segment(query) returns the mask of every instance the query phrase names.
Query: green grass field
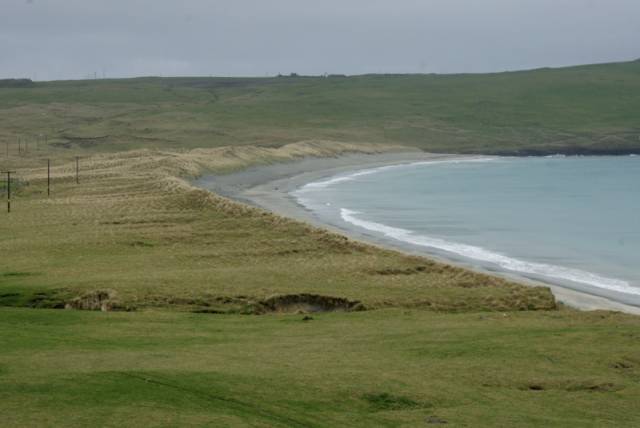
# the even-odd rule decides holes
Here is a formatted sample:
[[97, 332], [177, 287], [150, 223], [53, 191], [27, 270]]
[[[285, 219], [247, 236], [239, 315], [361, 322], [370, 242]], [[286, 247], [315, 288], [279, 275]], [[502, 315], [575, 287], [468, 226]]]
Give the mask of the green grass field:
[[428, 151], [488, 153], [624, 153], [640, 151], [640, 61], [634, 62], [482, 75], [374, 75], [350, 77], [216, 78], [150, 78], [36, 83], [33, 87], [0, 88], [0, 139], [15, 144], [17, 134], [34, 144], [34, 136], [46, 133], [52, 146], [61, 150], [100, 151], [120, 151], [135, 148], [189, 148], [249, 144], [275, 146], [311, 139], [412, 145]]
[[[398, 150], [398, 143], [434, 151], [495, 153], [633, 151], [640, 146], [638, 122], [640, 62], [491, 75], [241, 79], [199, 78], [140, 79], [41, 83], [16, 89], [0, 83], [0, 170], [16, 170], [11, 214], [0, 212], [0, 426], [427, 426], [446, 421], [451, 426], [630, 426], [640, 425], [640, 318], [607, 312], [582, 313], [557, 305], [548, 289], [530, 287], [420, 258], [371, 247], [192, 188], [187, 180], [207, 172], [221, 172], [304, 157]], [[52, 196], [46, 196], [46, 159], [52, 159]], [[80, 184], [75, 184], [74, 156], [81, 156]]]
[[428, 420], [446, 421], [452, 426], [635, 427], [640, 423], [637, 405], [640, 392], [639, 318], [606, 313], [534, 312], [443, 314], [413, 310], [387, 310], [342, 314], [316, 314], [306, 322], [302, 315], [222, 316], [170, 312], [110, 313], [14, 309], [0, 309], [0, 407], [4, 426], [252, 426], [256, 427], [429, 426]]

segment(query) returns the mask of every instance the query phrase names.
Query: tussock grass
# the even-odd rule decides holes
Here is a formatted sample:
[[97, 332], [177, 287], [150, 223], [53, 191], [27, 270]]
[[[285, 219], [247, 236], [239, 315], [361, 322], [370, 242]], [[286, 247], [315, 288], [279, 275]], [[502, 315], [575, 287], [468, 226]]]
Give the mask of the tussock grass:
[[[263, 312], [274, 296], [314, 295], [360, 302], [368, 309], [398, 306], [445, 311], [555, 309], [555, 301], [547, 288], [532, 288], [431, 261], [370, 247], [331, 233], [241, 204], [190, 186], [188, 179], [208, 171], [229, 171], [255, 164], [288, 161], [307, 156], [334, 156], [346, 152], [375, 153], [398, 147], [310, 141], [276, 148], [250, 147], [228, 147], [187, 151], [140, 150], [115, 154], [102, 154], [82, 159], [81, 185], [74, 183], [75, 165], [55, 163], [53, 197], [43, 194], [45, 176], [43, 168], [20, 169], [20, 178], [29, 184], [17, 191], [12, 214], [2, 214], [0, 251], [12, 271], [36, 273], [25, 277], [0, 276], [0, 289], [20, 290], [26, 295], [35, 290], [59, 294], [67, 306], [79, 308], [111, 308], [177, 307], [197, 311]], [[91, 295], [113, 292], [118, 301], [93, 301]]]

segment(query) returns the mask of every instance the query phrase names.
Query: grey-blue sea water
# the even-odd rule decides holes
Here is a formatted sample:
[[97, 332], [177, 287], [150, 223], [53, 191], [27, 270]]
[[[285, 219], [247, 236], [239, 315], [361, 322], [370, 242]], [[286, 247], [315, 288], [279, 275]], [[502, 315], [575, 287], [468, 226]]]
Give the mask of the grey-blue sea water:
[[299, 202], [330, 223], [340, 222], [367, 233], [468, 262], [475, 265], [563, 285], [607, 297], [620, 297], [628, 303], [640, 304], [640, 156], [612, 157], [485, 158], [443, 162], [425, 162], [360, 171], [309, 184], [293, 193]]

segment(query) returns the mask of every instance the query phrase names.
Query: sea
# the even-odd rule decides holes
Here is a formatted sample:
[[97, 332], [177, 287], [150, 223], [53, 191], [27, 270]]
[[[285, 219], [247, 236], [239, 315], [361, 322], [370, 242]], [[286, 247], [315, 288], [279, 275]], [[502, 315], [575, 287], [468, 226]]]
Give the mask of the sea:
[[355, 171], [309, 183], [293, 192], [292, 196], [321, 221], [399, 248], [429, 255], [486, 271], [503, 273], [562, 286], [640, 306], [640, 156], [582, 157], [549, 156], [544, 157], [475, 157], [416, 162]]

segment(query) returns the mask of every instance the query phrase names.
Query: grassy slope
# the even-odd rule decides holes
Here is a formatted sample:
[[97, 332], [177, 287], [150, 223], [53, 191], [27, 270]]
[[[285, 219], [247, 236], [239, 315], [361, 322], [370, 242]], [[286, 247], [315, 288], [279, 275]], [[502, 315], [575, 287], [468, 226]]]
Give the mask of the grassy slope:
[[424, 311], [390, 310], [356, 313], [314, 315], [314, 320], [303, 322], [301, 316], [210, 316], [170, 312], [114, 313], [12, 309], [0, 309], [0, 407], [4, 426], [306, 426], [425, 426], [425, 419], [434, 416], [454, 426], [634, 427], [640, 424], [636, 401], [640, 393], [639, 318], [616, 314], [567, 312], [490, 314], [438, 314]]
[[0, 305], [53, 306], [98, 290], [112, 290], [121, 306], [185, 306], [191, 309], [250, 310], [248, 306], [276, 294], [282, 295], [306, 293], [340, 297], [363, 302], [366, 307], [402, 306], [454, 310], [499, 310], [553, 308], [553, 299], [547, 290], [524, 287], [459, 269], [360, 245], [330, 234], [227, 201], [191, 187], [174, 177], [180, 174], [196, 174], [205, 168], [212, 170], [242, 166], [247, 163], [289, 159], [306, 154], [333, 154], [348, 150], [374, 151], [374, 146], [305, 143], [274, 149], [211, 149], [184, 153], [143, 151], [99, 156], [84, 160], [81, 186], [72, 181], [73, 163], [55, 164], [54, 198], [46, 199], [43, 168], [22, 171], [22, 179], [30, 183], [17, 192], [12, 215], [2, 214], [0, 248], [6, 268], [0, 270]]
[[0, 138], [14, 142], [16, 133], [24, 136], [46, 133], [55, 146], [92, 151], [116, 151], [141, 147], [186, 148], [244, 144], [280, 145], [312, 138], [359, 142], [402, 143], [433, 151], [498, 153], [613, 152], [640, 151], [640, 61], [624, 63], [484, 75], [440, 75], [362, 76], [346, 78], [274, 78], [252, 79], [202, 78], [154, 78], [38, 83], [34, 88], [0, 89]]

